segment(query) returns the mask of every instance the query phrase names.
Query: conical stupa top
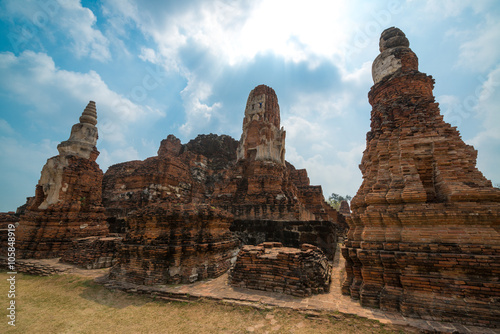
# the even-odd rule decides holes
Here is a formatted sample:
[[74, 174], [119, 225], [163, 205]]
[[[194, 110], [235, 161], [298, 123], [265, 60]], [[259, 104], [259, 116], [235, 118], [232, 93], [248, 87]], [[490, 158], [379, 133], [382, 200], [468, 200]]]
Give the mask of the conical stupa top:
[[377, 56], [372, 65], [372, 76], [375, 84], [401, 74], [416, 71], [418, 71], [418, 59], [414, 52], [409, 47], [410, 44], [404, 33], [399, 28], [391, 27], [382, 32], [379, 42], [379, 46], [380, 54]]
[[57, 147], [60, 155], [75, 155], [84, 158], [89, 159], [95, 150], [95, 146], [98, 138], [97, 119], [96, 105], [94, 101], [90, 101], [79, 119], [79, 123], [73, 125], [69, 139], [60, 143]]
[[95, 126], [97, 123], [97, 117], [96, 106], [94, 101], [89, 101], [88, 105], [87, 106], [83, 112], [81, 117], [79, 118], [80, 123], [87, 123]]
[[381, 35], [379, 42], [379, 47], [380, 53], [387, 49], [397, 47], [409, 47], [410, 44], [403, 31], [395, 27], [391, 27], [384, 30]]

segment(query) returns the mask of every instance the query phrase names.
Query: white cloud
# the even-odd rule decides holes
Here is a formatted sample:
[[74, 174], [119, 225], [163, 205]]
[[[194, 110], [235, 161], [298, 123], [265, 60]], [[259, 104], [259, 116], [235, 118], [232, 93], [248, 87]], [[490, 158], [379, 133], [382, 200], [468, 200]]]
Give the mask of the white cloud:
[[338, 146], [330, 151], [331, 155], [325, 154], [323, 155], [317, 154], [307, 159], [300, 155], [293, 146], [287, 146], [286, 159], [292, 163], [297, 169], [306, 168], [312, 185], [321, 185], [326, 199], [330, 194], [335, 193], [342, 195], [347, 195], [354, 196], [361, 184], [361, 172], [357, 167], [361, 159], [362, 154], [364, 147], [363, 143], [357, 145], [353, 145], [349, 151], [342, 151]]
[[471, 142], [476, 145], [479, 145], [483, 142], [493, 140], [500, 141], [500, 65], [489, 74], [487, 79], [482, 86], [481, 92], [479, 96], [479, 101], [475, 109], [477, 117], [483, 120], [483, 126], [484, 130], [477, 135]]
[[8, 134], [3, 134], [6, 136], [0, 135], [0, 156], [3, 156], [0, 160], [0, 182], [4, 191], [0, 192], [0, 201], [2, 206], [2, 210], [8, 210], [15, 211], [18, 206], [23, 205], [28, 197], [35, 195], [35, 187], [40, 176], [40, 172], [47, 159], [57, 154], [56, 147], [58, 143], [48, 140], [43, 140], [37, 143], [31, 143], [14, 138]]
[[150, 62], [154, 64], [157, 64], [158, 62], [158, 58], [155, 51], [153, 50], [154, 49], [142, 47], [144, 48], [141, 48], [141, 53], [138, 57], [144, 61]]
[[[461, 14], [465, 10], [470, 8], [476, 13], [482, 12], [495, 3], [495, 0], [484, 0], [480, 1], [472, 0], [442, 0], [438, 1], [432, 0], [427, 0], [423, 8], [430, 14], [438, 15], [442, 17], [455, 17]], [[410, 0], [410, 2], [414, 2], [421, 5], [421, 0]]]
[[15, 131], [7, 121], [3, 119], [0, 119], [0, 133], [4, 135], [8, 135], [9, 136], [15, 134]]
[[471, 109], [469, 108], [465, 109], [464, 105], [458, 96], [454, 95], [442, 95], [435, 98], [439, 101], [440, 109], [445, 121], [449, 123], [454, 126], [460, 126], [463, 122], [471, 117]]
[[347, 13], [355, 7], [344, 2], [335, 2], [319, 0], [312, 0], [307, 2], [292, 0], [273, 0], [269, 1], [251, 2], [246, 1], [232, 2], [221, 1], [203, 2], [175, 11], [156, 10], [157, 5], [141, 3], [140, 11], [136, 2], [130, 1], [108, 1], [105, 7], [108, 13], [118, 13], [135, 21], [144, 33], [154, 38], [162, 55], [179, 65], [183, 61], [178, 58], [177, 50], [190, 42], [204, 48], [218, 58], [232, 65], [252, 59], [259, 53], [272, 52], [294, 62], [309, 61], [315, 57], [330, 57], [341, 52], [341, 45], [347, 41], [349, 28]]
[[500, 49], [498, 46], [500, 43], [500, 22], [497, 17], [492, 17], [487, 14], [485, 21], [473, 30], [468, 32], [467, 35], [466, 41], [461, 44], [460, 49], [460, 53], [457, 65], [461, 67], [470, 68], [474, 70], [484, 71], [489, 69], [493, 66], [497, 64], [500, 58]]
[[348, 71], [341, 67], [339, 68], [341, 72], [342, 77], [342, 81], [347, 84], [351, 84], [359, 86], [371, 85], [373, 83], [372, 78], [372, 66], [373, 60], [367, 61], [362, 64], [361, 67], [357, 68], [352, 71]]
[[100, 167], [104, 171], [106, 171], [108, 167], [114, 164], [124, 162], [136, 160], [140, 159], [138, 151], [132, 146], [120, 149], [116, 149], [110, 152], [106, 149], [101, 149], [100, 154], [97, 161]]
[[4, 11], [3, 16], [11, 18], [22, 18], [19, 22], [17, 32], [12, 33], [12, 43], [15, 48], [35, 43], [38, 39], [38, 34], [44, 34], [55, 43], [59, 42], [60, 36], [54, 32], [61, 33], [71, 40], [71, 51], [78, 57], [89, 57], [101, 61], [107, 61], [111, 59], [111, 54], [109, 50], [109, 41], [96, 26], [96, 17], [90, 9], [82, 7], [81, 2], [77, 0], [35, 1], [26, 1], [6, 0], [3, 5]]
[[26, 104], [35, 107], [37, 113], [51, 114], [64, 112], [68, 105], [75, 105], [75, 101], [79, 103], [81, 111], [75, 111], [75, 115], [81, 112], [90, 99], [96, 101], [101, 141], [108, 141], [118, 144], [126, 145], [127, 140], [126, 135], [129, 126], [140, 120], [147, 118], [156, 119], [164, 116], [164, 112], [134, 103], [130, 99], [111, 90], [96, 72], [80, 73], [57, 69], [52, 58], [45, 54], [25, 51], [18, 58], [11, 53], [0, 53], [0, 68], [1, 78], [0, 85], [5, 91], [9, 91]]
[[236, 41], [235, 47], [227, 50], [231, 63], [241, 59], [251, 59], [257, 54], [268, 50], [289, 60], [296, 62], [307, 61], [311, 60], [311, 55], [329, 57], [340, 52], [340, 46], [346, 42], [348, 35], [346, 25], [349, 9], [347, 2], [312, 0], [307, 2], [290, 0], [274, 0], [270, 1], [263, 1], [252, 10]]
[[347, 103], [348, 96], [340, 94], [335, 94], [332, 92], [327, 92], [321, 91], [314, 93], [298, 93], [294, 100], [293, 104], [290, 108], [290, 113], [293, 115], [299, 115], [303, 117], [307, 117], [316, 121], [324, 122], [332, 118], [337, 117], [342, 114]]
[[215, 102], [210, 105], [204, 102], [207, 98], [211, 96], [211, 86], [204, 82], [196, 80], [196, 78], [193, 78], [188, 81], [188, 84], [181, 94], [184, 104], [184, 108], [186, 119], [186, 121], [180, 128], [181, 133], [186, 136], [196, 135], [197, 130], [204, 128], [212, 119], [222, 105], [220, 102]]
[[[310, 147], [313, 143], [317, 144], [326, 140], [329, 138], [329, 130], [324, 125], [324, 123], [316, 122], [312, 122], [298, 116], [292, 116], [282, 121], [282, 125], [287, 132], [287, 143], [294, 143], [296, 147], [300, 142], [302, 146]], [[321, 146], [328, 146], [328, 144], [324, 144]]]
[[478, 169], [483, 172], [485, 176], [493, 181], [493, 183], [500, 184], [500, 171], [498, 167], [500, 164], [500, 76], [500, 64], [488, 75], [487, 79], [483, 84], [481, 92], [479, 96], [479, 101], [475, 108], [476, 117], [483, 120], [483, 129], [475, 137], [467, 142], [473, 145], [478, 151]]
[[59, 13], [56, 21], [62, 31], [66, 31], [72, 39], [74, 51], [78, 57], [88, 56], [100, 61], [106, 61], [111, 59], [111, 55], [109, 49], [109, 42], [105, 36], [99, 30], [94, 28], [97, 20], [95, 16], [91, 10], [82, 6], [79, 0], [59, 0], [58, 2], [61, 7], [62, 13]]

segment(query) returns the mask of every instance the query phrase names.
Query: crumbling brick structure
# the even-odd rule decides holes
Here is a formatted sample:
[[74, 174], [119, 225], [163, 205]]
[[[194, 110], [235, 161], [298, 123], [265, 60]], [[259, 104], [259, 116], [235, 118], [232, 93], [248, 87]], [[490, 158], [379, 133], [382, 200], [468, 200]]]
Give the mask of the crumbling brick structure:
[[107, 217], [110, 227], [110, 232], [117, 233], [126, 233], [126, 218], [129, 212], [153, 203], [159, 202], [182, 203], [208, 203], [215, 184], [223, 178], [228, 168], [233, 165], [236, 159], [236, 149], [239, 142], [228, 136], [211, 135], [200, 135], [195, 139], [183, 145], [179, 139], [171, 135], [161, 142], [157, 156], [149, 158], [143, 161], [130, 161], [111, 166], [105, 174], [103, 181], [103, 204], [106, 208]]
[[266, 242], [256, 246], [248, 245], [244, 246], [238, 255], [235, 265], [231, 270], [229, 281], [232, 286], [289, 294], [300, 297], [305, 297], [316, 294], [329, 292], [332, 268], [323, 252], [315, 246], [307, 244], [302, 244], [300, 249], [296, 248], [285, 247], [279, 242]]
[[70, 246], [73, 239], [91, 236], [103, 236], [108, 234], [101, 194], [103, 173], [95, 161], [99, 154], [95, 146], [98, 136], [96, 125], [97, 117], [95, 103], [91, 100], [80, 117], [80, 122], [72, 127], [70, 138], [66, 141], [61, 142], [58, 146], [59, 155], [50, 158], [42, 169], [41, 176], [35, 191], [35, 198], [29, 200], [29, 205], [21, 217], [16, 235], [19, 258], [47, 258], [60, 257]]
[[117, 261], [117, 254], [118, 248], [122, 241], [122, 237], [116, 236], [108, 236], [104, 237], [91, 237], [81, 238], [73, 240], [71, 245], [61, 257], [59, 261], [65, 263], [70, 263], [86, 269], [96, 269], [112, 267]]
[[396, 28], [389, 28], [382, 33], [380, 40], [380, 54], [375, 60], [372, 68], [374, 84], [368, 95], [371, 106], [371, 131], [367, 135], [367, 146], [360, 166], [364, 180], [351, 204], [352, 213], [348, 220], [350, 228], [343, 253], [346, 260], [347, 278], [342, 287], [343, 293], [360, 300], [362, 305], [401, 312], [404, 316], [414, 316], [496, 327], [500, 326], [500, 191], [494, 188], [475, 166], [477, 151], [463, 142], [458, 131], [443, 120], [432, 94], [434, 79], [418, 71], [418, 60], [403, 32]]
[[[284, 160], [284, 130], [279, 128], [280, 124], [279, 108], [276, 95], [270, 87], [262, 85], [255, 88], [250, 94], [245, 112], [242, 139], [238, 142], [227, 136], [201, 136], [184, 145], [172, 135], [162, 142], [157, 156], [141, 161], [132, 161], [112, 166], [106, 173], [103, 183], [103, 198], [112, 232], [127, 232], [119, 252], [117, 264], [111, 272], [110, 278], [141, 284], [156, 284], [189, 282], [208, 277], [216, 277], [227, 270], [231, 259], [235, 257], [238, 243], [229, 228], [232, 224], [241, 226], [241, 222], [260, 222], [252, 226], [267, 226], [274, 230], [282, 221], [291, 221], [294, 227], [301, 229], [299, 235], [293, 231], [287, 235], [295, 238], [292, 243], [297, 246], [305, 242], [313, 243], [323, 248], [332, 258], [336, 248], [337, 234], [336, 222], [337, 212], [328, 206], [324, 200], [320, 187], [311, 187], [305, 170], [297, 170]], [[265, 241], [289, 241], [292, 239], [275, 234], [264, 233]], [[242, 227], [239, 240], [246, 242], [253, 238], [241, 237], [248, 229]], [[260, 238], [263, 231], [256, 231]]]
[[[339, 214], [325, 202], [320, 186], [311, 186], [306, 169], [297, 169], [285, 160], [285, 131], [280, 126], [280, 113], [277, 96], [273, 89], [264, 85], [259, 85], [251, 91], [246, 104], [242, 135], [238, 147], [236, 164], [229, 170], [225, 178], [216, 184], [211, 202], [236, 216], [232, 228], [243, 242], [257, 242], [272, 241], [281, 242], [287, 246], [298, 246], [304, 242], [312, 243], [321, 248], [332, 258], [336, 248]], [[284, 224], [295, 229], [279, 234], [280, 228]], [[323, 234], [315, 227], [320, 226]]]
[[218, 277], [228, 270], [238, 251], [239, 241], [228, 231], [233, 217], [222, 210], [207, 205], [197, 204], [173, 204], [164, 202], [149, 205], [129, 215], [128, 220], [129, 230], [127, 234], [119, 248], [117, 264], [110, 270], [110, 279], [145, 285], [191, 283], [197, 280]]
[[237, 152], [237, 163], [229, 171], [226, 178], [216, 184], [212, 202], [230, 212], [238, 219], [245, 220], [270, 220], [274, 221], [287, 220], [305, 221], [310, 220], [329, 220], [335, 222], [338, 213], [326, 204], [320, 187], [310, 186], [306, 170], [297, 170], [290, 164], [285, 161], [285, 131], [280, 126], [280, 113], [277, 96], [273, 89], [264, 85], [259, 85], [250, 92], [246, 105], [243, 123], [243, 130]]

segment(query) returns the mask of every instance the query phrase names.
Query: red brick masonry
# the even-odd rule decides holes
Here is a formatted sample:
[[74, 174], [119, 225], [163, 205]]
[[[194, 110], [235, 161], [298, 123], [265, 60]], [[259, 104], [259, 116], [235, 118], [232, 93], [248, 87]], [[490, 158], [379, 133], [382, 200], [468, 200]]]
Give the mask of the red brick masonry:
[[300, 297], [311, 296], [309, 295], [329, 292], [331, 280], [331, 274], [332, 268], [323, 252], [317, 247], [307, 244], [303, 244], [300, 249], [296, 248], [284, 247], [279, 242], [266, 242], [257, 246], [245, 245], [238, 255], [235, 265], [231, 270], [229, 278], [231, 286], [284, 293]]

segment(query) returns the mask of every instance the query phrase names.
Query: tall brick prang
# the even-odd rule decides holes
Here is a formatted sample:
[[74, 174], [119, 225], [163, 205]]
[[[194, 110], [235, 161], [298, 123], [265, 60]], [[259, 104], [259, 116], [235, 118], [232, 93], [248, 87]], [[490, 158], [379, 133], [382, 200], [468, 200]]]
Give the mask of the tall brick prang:
[[280, 128], [280, 113], [277, 96], [275, 92], [272, 88], [265, 85], [259, 85], [253, 89], [250, 93], [247, 101], [243, 123], [243, 130], [238, 149], [237, 154], [238, 161], [244, 159], [254, 161], [272, 161], [285, 166], [285, 137], [286, 133], [283, 128]]
[[400, 311], [402, 315], [500, 327], [500, 194], [476, 167], [477, 150], [463, 142], [457, 129], [444, 121], [433, 95], [434, 79], [418, 71], [418, 60], [403, 32], [396, 28], [389, 28], [382, 33], [380, 40], [380, 54], [373, 63], [372, 72], [374, 83], [368, 95], [371, 106], [371, 129], [367, 135], [367, 144], [360, 166], [363, 176], [363, 182], [351, 204], [352, 213], [348, 220], [350, 228], [343, 254], [346, 259], [347, 278], [343, 286], [343, 293], [360, 300], [362, 305]]
[[289, 163], [285, 161], [285, 131], [280, 126], [280, 112], [277, 95], [271, 87], [264, 85], [259, 85], [250, 92], [245, 109], [242, 133], [237, 152], [237, 162], [228, 172], [226, 177], [216, 184], [212, 202], [230, 212], [238, 219], [249, 220], [294, 221], [323, 220], [337, 221], [337, 212], [326, 204], [320, 186], [310, 186], [306, 170], [297, 170]]

